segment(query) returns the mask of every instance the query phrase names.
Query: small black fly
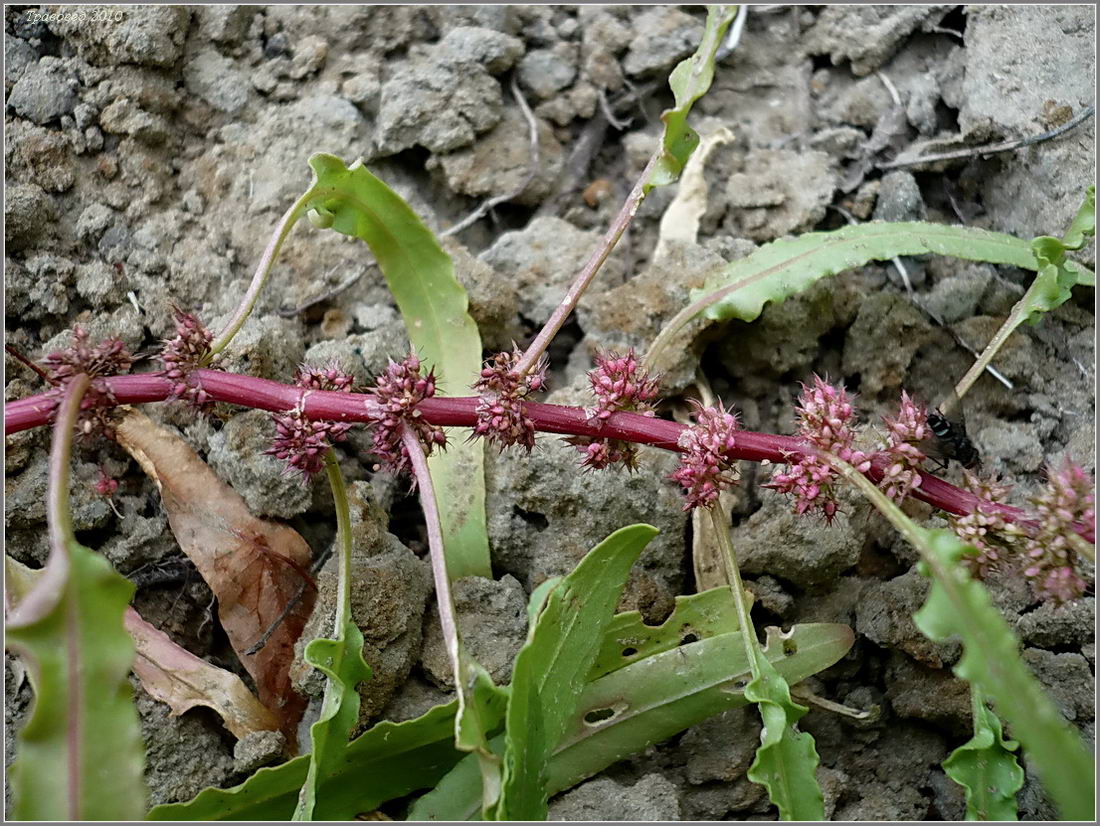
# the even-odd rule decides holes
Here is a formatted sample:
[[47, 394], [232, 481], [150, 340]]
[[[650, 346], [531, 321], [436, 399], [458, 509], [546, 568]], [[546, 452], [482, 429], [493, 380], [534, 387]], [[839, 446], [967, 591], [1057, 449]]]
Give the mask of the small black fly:
[[945, 464], [951, 460], [957, 461], [963, 468], [972, 469], [980, 466], [980, 454], [967, 434], [964, 421], [960, 418], [950, 419], [936, 407], [927, 414], [927, 423], [935, 438], [932, 449], [925, 452], [932, 458], [940, 460]]

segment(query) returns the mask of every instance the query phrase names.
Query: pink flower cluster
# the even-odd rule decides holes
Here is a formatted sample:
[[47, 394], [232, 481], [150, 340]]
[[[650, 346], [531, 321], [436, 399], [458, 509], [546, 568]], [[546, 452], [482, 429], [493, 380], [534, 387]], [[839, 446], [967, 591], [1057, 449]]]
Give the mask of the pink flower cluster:
[[[344, 440], [352, 424], [320, 420], [312, 420], [306, 417], [303, 409], [299, 406], [289, 411], [273, 414], [276, 430], [273, 446], [265, 452], [287, 462], [287, 469], [300, 472], [304, 480], [308, 480], [324, 468], [324, 453], [330, 445]], [[300, 365], [295, 374], [295, 383], [301, 387], [316, 390], [342, 392], [351, 392], [353, 377], [334, 361], [323, 367]]]
[[91, 378], [91, 382], [83, 397], [77, 427], [86, 436], [96, 431], [111, 436], [110, 409], [115, 400], [107, 384], [97, 380], [103, 377], [128, 372], [134, 360], [120, 339], [112, 337], [94, 345], [90, 344], [88, 332], [78, 325], [73, 328], [73, 340], [70, 347], [50, 354], [44, 359], [47, 375], [56, 386], [48, 393], [59, 400], [67, 384], [77, 375], [84, 374]]
[[523, 355], [515, 345], [512, 353], [502, 352], [487, 361], [473, 387], [480, 395], [477, 411], [478, 420], [472, 435], [485, 437], [497, 443], [502, 451], [505, 446], [519, 444], [530, 453], [535, 443], [535, 425], [523, 410], [523, 403], [531, 394], [544, 389], [547, 363], [545, 354], [530, 372], [521, 376], [514, 370]]
[[976, 549], [977, 554], [964, 557], [962, 562], [976, 578], [982, 579], [1005, 564], [1006, 560], [1018, 553], [1018, 542], [1024, 535], [1016, 525], [1007, 521], [1001, 512], [993, 507], [994, 503], [1004, 502], [1011, 488], [990, 480], [984, 480], [969, 471], [964, 471], [967, 489], [979, 498], [979, 503], [969, 514], [951, 519], [952, 528], [962, 541]]
[[174, 383], [170, 399], [184, 400], [197, 409], [203, 409], [208, 401], [206, 393], [192, 374], [194, 370], [202, 366], [210, 351], [213, 334], [193, 315], [176, 308], [175, 313], [177, 335], [172, 339], [165, 341], [160, 357], [165, 369], [164, 376]]
[[427, 423], [416, 408], [422, 400], [434, 396], [436, 389], [434, 370], [423, 377], [420, 373], [421, 363], [415, 353], [411, 353], [399, 363], [391, 360], [370, 391], [374, 396], [377, 404], [371, 415], [373, 425], [372, 450], [382, 463], [397, 472], [409, 465], [409, 456], [401, 437], [401, 428], [405, 424], [414, 431], [429, 456], [435, 446], [446, 447], [446, 438], [441, 427]]
[[736, 483], [735, 464], [732, 454], [736, 444], [736, 432], [740, 425], [736, 415], [720, 407], [704, 407], [695, 402], [697, 424], [683, 431], [678, 444], [684, 449], [680, 461], [680, 466], [670, 477], [684, 487], [687, 500], [683, 510], [714, 505], [721, 491]]
[[[600, 428], [614, 412], [629, 411], [649, 416], [654, 416], [654, 404], [658, 397], [659, 382], [639, 365], [632, 348], [626, 355], [597, 353], [595, 357], [596, 366], [588, 375], [591, 388], [597, 400], [597, 406], [586, 411], [590, 422]], [[637, 446], [622, 440], [576, 436], [565, 440], [580, 450], [585, 456], [581, 466], [592, 469], [601, 469], [620, 462], [633, 472], [637, 466]]]
[[[855, 433], [850, 424], [854, 413], [851, 401], [843, 387], [834, 387], [815, 374], [812, 386], [803, 385], [798, 411], [800, 435], [812, 447], [836, 456], [864, 474], [870, 467], [871, 463], [869, 455], [854, 448]], [[788, 465], [788, 471], [775, 473], [766, 487], [795, 496], [795, 512], [801, 514], [819, 508], [828, 523], [832, 521], [839, 509], [835, 491], [836, 471], [818, 456], [809, 453], [800, 455], [796, 461]]]
[[883, 451], [890, 457], [890, 464], [886, 467], [880, 486], [888, 497], [897, 503], [903, 500], [921, 483], [920, 468], [926, 457], [917, 444], [930, 436], [926, 408], [912, 399], [904, 390], [897, 418], [882, 417], [887, 429], [887, 443]]
[[1031, 582], [1037, 596], [1062, 602], [1078, 598], [1084, 593], [1086, 583], [1076, 570], [1073, 527], [1074, 522], [1095, 527], [1094, 489], [1092, 480], [1082, 468], [1067, 460], [1061, 470], [1048, 466], [1048, 485], [1030, 501], [1037, 511], [1039, 524], [1038, 529], [1026, 544], [1025, 549], [1028, 565], [1024, 572]]

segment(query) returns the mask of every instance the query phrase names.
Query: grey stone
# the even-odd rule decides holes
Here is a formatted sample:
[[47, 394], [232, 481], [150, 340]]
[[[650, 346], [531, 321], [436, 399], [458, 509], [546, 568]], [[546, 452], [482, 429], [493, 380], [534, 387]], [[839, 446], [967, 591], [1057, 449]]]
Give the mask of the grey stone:
[[1087, 660], [1080, 653], [1057, 653], [1035, 648], [1025, 648], [1022, 655], [1024, 662], [1045, 688], [1048, 695], [1063, 716], [1078, 725], [1095, 719], [1095, 681]]
[[241, 5], [213, 5], [195, 7], [195, 13], [198, 19], [198, 33], [200, 38], [231, 46], [238, 45], [246, 37], [252, 18], [257, 12], [256, 7]]
[[484, 67], [490, 74], [496, 75], [504, 72], [511, 68], [523, 53], [523, 43], [518, 39], [500, 31], [474, 26], [460, 26], [449, 31], [440, 43], [439, 50], [455, 63], [472, 62]]
[[5, 240], [10, 250], [18, 250], [31, 246], [47, 232], [57, 215], [57, 208], [53, 198], [34, 183], [15, 183], [7, 188], [4, 205], [5, 219]]
[[942, 643], [934, 643], [917, 630], [912, 618], [913, 614], [923, 605], [930, 582], [914, 569], [887, 582], [874, 582], [867, 586], [856, 608], [856, 631], [878, 645], [902, 651], [917, 661], [933, 668], [943, 668], [957, 661], [960, 651], [960, 644], [954, 640]]
[[9, 90], [37, 60], [38, 54], [34, 48], [24, 40], [10, 35], [5, 35], [4, 40], [5, 66], [5, 85]]
[[81, 129], [86, 129], [95, 124], [98, 118], [98, 112], [94, 106], [86, 103], [81, 103], [76, 106], [73, 111], [73, 115], [76, 126]]
[[9, 122], [6, 129], [7, 173], [15, 176], [26, 183], [34, 182], [47, 192], [58, 193], [65, 192], [73, 186], [76, 176], [73, 157], [68, 141], [61, 133], [41, 127], [24, 120], [18, 119]]
[[71, 260], [49, 253], [40, 253], [29, 258], [22, 267], [9, 266], [6, 276], [6, 310], [9, 315], [29, 319], [63, 316], [70, 307], [70, 294], [75, 266]]
[[957, 735], [965, 735], [972, 726], [969, 684], [957, 678], [947, 669], [932, 668], [915, 662], [900, 652], [892, 652], [889, 661], [886, 684], [886, 696], [894, 712], [900, 717], [924, 720], [941, 730], [945, 729]]
[[[373, 501], [370, 485], [362, 481], [350, 485], [349, 496], [352, 518], [352, 618], [364, 636], [363, 656], [372, 670], [372, 677], [358, 686], [361, 704], [357, 730], [363, 730], [388, 704], [407, 679], [420, 651], [425, 604], [431, 592], [431, 581], [428, 567], [386, 530], [388, 518]], [[335, 554], [317, 576], [318, 596], [315, 608], [296, 646], [297, 656], [291, 675], [296, 688], [309, 696], [320, 697], [324, 689], [324, 676], [300, 659], [302, 650], [313, 638], [330, 636], [335, 615], [337, 580], [337, 560]]]
[[234, 115], [248, 104], [249, 81], [237, 67], [237, 63], [223, 56], [211, 48], [206, 48], [194, 55], [185, 65], [183, 74], [186, 87], [189, 93], [205, 101], [219, 111]]
[[102, 18], [80, 21], [73, 15], [60, 15], [58, 21], [50, 24], [51, 30], [75, 44], [81, 57], [90, 63], [105, 66], [132, 64], [165, 68], [170, 67], [181, 57], [191, 14], [190, 8], [179, 6], [128, 6], [110, 8], [120, 20]]
[[1015, 625], [1022, 640], [1030, 645], [1051, 649], [1089, 644], [1092, 640], [1095, 617], [1095, 597], [1085, 597], [1062, 604], [1043, 602], [1035, 610], [1020, 617]]
[[522, 340], [523, 334], [515, 308], [516, 302], [516, 289], [512, 283], [501, 279], [493, 269], [475, 257], [452, 236], [442, 239], [443, 247], [454, 263], [456, 278], [466, 291], [469, 301], [469, 313], [477, 325], [483, 347], [493, 352], [511, 348], [512, 342]]
[[[937, 278], [931, 290], [922, 299], [922, 305], [943, 322], [949, 324], [954, 323], [977, 314], [979, 305], [996, 275], [990, 265], [957, 261], [943, 265], [944, 277]], [[940, 268], [939, 262], [934, 260], [929, 267], [931, 273]]]
[[702, 38], [703, 24], [696, 18], [676, 6], [651, 7], [640, 13], [634, 22], [634, 28], [637, 33], [631, 42], [622, 64], [624, 71], [631, 76], [640, 77], [665, 73], [681, 60], [694, 52]]
[[823, 9], [805, 39], [807, 50], [812, 54], [829, 54], [834, 66], [849, 59], [853, 74], [860, 76], [868, 75], [888, 61], [908, 37], [919, 28], [935, 25], [952, 7], [943, 5], [927, 6], [831, 6]]
[[556, 798], [550, 805], [548, 821], [677, 821], [681, 819], [681, 808], [678, 789], [670, 780], [658, 773], [645, 775], [633, 785], [627, 786], [608, 778], [596, 778]]
[[793, 514], [789, 502], [777, 495], [764, 496], [762, 507], [745, 522], [733, 528], [731, 535], [738, 549], [742, 572], [749, 574], [768, 574], [793, 583], [802, 588], [820, 588], [858, 563], [861, 547], [857, 533], [846, 515], [840, 514], [828, 529], [812, 520]]
[[261, 767], [280, 762], [285, 755], [287, 744], [286, 738], [280, 731], [255, 731], [246, 735], [235, 744], [233, 752], [234, 764], [234, 771], [241, 773], [251, 774]]
[[110, 207], [102, 203], [91, 203], [83, 209], [76, 223], [76, 230], [77, 236], [86, 241], [97, 242], [103, 235], [114, 221], [115, 213]]
[[823, 152], [761, 149], [752, 151], [745, 156], [741, 164], [742, 171], [735, 172], [727, 181], [726, 193], [730, 208], [724, 226], [734, 237], [746, 237], [756, 241], [765, 241], [810, 229], [823, 218], [837, 185], [836, 173], [830, 157]]
[[[526, 595], [520, 583], [513, 577], [507, 574], [498, 581], [474, 575], [452, 581], [452, 590], [459, 633], [465, 648], [472, 658], [485, 667], [497, 686], [510, 683], [514, 659], [525, 641], [527, 632]], [[454, 687], [454, 674], [441, 628], [438, 605], [433, 603], [426, 620], [421, 663], [427, 676], [444, 689]]]
[[753, 761], [758, 744], [761, 727], [759, 714], [747, 707], [724, 711], [691, 728], [684, 734], [676, 748], [677, 755], [685, 760], [686, 777], [689, 783], [698, 785], [713, 781], [733, 782], [744, 775]]
[[[645, 521], [661, 530], [642, 553], [625, 588], [619, 610], [638, 609], [649, 618], [668, 607], [682, 579], [683, 535], [686, 519], [679, 490], [666, 479], [678, 463], [673, 454], [644, 446], [639, 451], [639, 469], [633, 474], [579, 472], [579, 451], [553, 437], [543, 436], [537, 440], [538, 463], [511, 450], [486, 458], [488, 528], [495, 570], [506, 571], [518, 578], [528, 592], [551, 576], [568, 574], [591, 549], [620, 527]], [[557, 403], [583, 403], [583, 393], [561, 391], [547, 400]]]
[[[444, 155], [435, 155], [429, 160], [428, 169], [442, 167], [449, 187], [453, 191], [474, 197], [495, 196], [514, 196], [509, 200], [528, 206], [537, 205], [548, 195], [562, 169], [563, 151], [550, 126], [543, 121], [538, 122], [538, 158], [532, 156], [527, 123], [517, 107], [509, 107], [500, 123], [470, 146]], [[535, 175], [531, 176], [533, 162]]]
[[524, 88], [533, 93], [538, 100], [547, 100], [572, 83], [576, 75], [577, 48], [567, 43], [560, 43], [549, 49], [536, 49], [528, 52], [521, 60], [518, 69], [518, 77]]
[[130, 677], [135, 686], [135, 699], [145, 743], [145, 778], [149, 788], [151, 805], [189, 800], [206, 787], [223, 785], [234, 773], [234, 763], [230, 748], [222, 736], [219, 723], [195, 710], [179, 716], [171, 715], [168, 706], [151, 698], [140, 685], [135, 677]]
[[[535, 324], [543, 324], [551, 315], [587, 257], [598, 242], [598, 233], [585, 233], [559, 217], [536, 217], [524, 230], [505, 233], [479, 258], [500, 273], [507, 273], [516, 287], [519, 299], [518, 311]], [[600, 284], [616, 283], [622, 276], [622, 261], [614, 256], [603, 267], [600, 280], [593, 284], [594, 290], [600, 290]]]
[[131, 136], [150, 145], [157, 146], [165, 143], [173, 132], [173, 128], [167, 119], [161, 115], [142, 110], [135, 101], [121, 96], [104, 109], [100, 116], [100, 125], [107, 134]]
[[485, 69], [476, 64], [455, 65], [449, 55], [441, 57], [436, 50], [432, 59], [412, 59], [383, 85], [378, 116], [378, 129], [375, 139], [378, 152], [384, 155], [393, 154], [419, 144], [434, 152], [447, 152], [472, 143], [477, 135], [495, 126], [501, 119], [502, 105], [500, 85]]
[[301, 80], [317, 72], [324, 66], [328, 53], [328, 44], [324, 39], [315, 35], [310, 35], [302, 39], [295, 44], [290, 67], [287, 74], [294, 80]]
[[269, 413], [254, 410], [237, 414], [222, 429], [210, 435], [208, 462], [218, 476], [243, 497], [250, 511], [257, 516], [270, 516], [289, 518], [307, 510], [312, 502], [311, 490], [298, 473], [287, 473], [285, 462], [265, 453], [271, 445], [274, 434], [274, 426]]
[[[844, 345], [842, 369], [847, 376], [859, 371], [861, 378], [860, 394], [869, 397], [887, 391], [896, 399], [895, 390], [901, 387], [907, 376], [914, 357], [929, 335], [930, 321], [903, 296], [887, 292], [871, 295], [861, 305]], [[884, 340], [891, 343], [890, 348], [882, 348]]]
[[904, 170], [890, 170], [883, 176], [875, 209], [873, 214], [874, 220], [890, 222], [909, 221], [921, 221], [926, 219], [927, 213], [919, 186], [911, 172]]
[[79, 100], [79, 83], [73, 72], [66, 67], [65, 63], [57, 58], [47, 56], [28, 68], [14, 85], [8, 98], [8, 104], [20, 115], [38, 124], [45, 124], [72, 113]]

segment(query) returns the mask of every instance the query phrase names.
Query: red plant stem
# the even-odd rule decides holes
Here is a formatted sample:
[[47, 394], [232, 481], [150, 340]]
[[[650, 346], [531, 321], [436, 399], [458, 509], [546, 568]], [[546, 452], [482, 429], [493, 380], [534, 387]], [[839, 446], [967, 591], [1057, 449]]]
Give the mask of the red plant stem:
[[[367, 423], [375, 403], [371, 395], [309, 390], [268, 380], [201, 368], [192, 374], [212, 400], [280, 413], [300, 404], [309, 418]], [[600, 428], [590, 424], [583, 408], [528, 402], [524, 408], [539, 432], [617, 439], [681, 452], [678, 441], [686, 426], [675, 422], [624, 412], [614, 413]], [[784, 463], [810, 450], [796, 437], [739, 430], [734, 458], [758, 462]], [[163, 401], [169, 396], [173, 383], [157, 375], [129, 375], [105, 379], [119, 404]], [[946, 512], [961, 515], [971, 512], [980, 501], [977, 497], [925, 472], [921, 484], [911, 495]], [[429, 423], [447, 427], [474, 427], [478, 397], [427, 398], [417, 408]], [[48, 423], [56, 402], [42, 394], [11, 402], [5, 405], [5, 436]], [[1031, 524], [1025, 511], [1018, 508], [994, 503], [994, 508], [1009, 520], [1024, 525]], [[874, 458], [867, 477], [880, 482], [888, 459], [880, 454]], [[1075, 531], [1089, 542], [1095, 542], [1093, 527], [1078, 525]]]
[[604, 263], [633, 219], [646, 194], [645, 188], [661, 155], [660, 149], [650, 159], [600, 243], [587, 260], [563, 299], [536, 337], [527, 348], [515, 368], [516, 374], [523, 376], [533, 368], [575, 308], [580, 298]]

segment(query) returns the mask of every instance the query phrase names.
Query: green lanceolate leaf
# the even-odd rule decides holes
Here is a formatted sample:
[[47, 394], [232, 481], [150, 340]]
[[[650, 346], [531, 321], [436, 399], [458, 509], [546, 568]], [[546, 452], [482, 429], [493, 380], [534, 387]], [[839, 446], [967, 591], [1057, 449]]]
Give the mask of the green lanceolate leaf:
[[713, 78], [716, 54], [730, 25], [738, 13], [737, 6], [719, 6], [709, 6], [702, 42], [694, 54], [677, 65], [669, 77], [669, 84], [674, 96], [674, 107], [662, 113], [661, 118], [665, 125], [660, 156], [643, 190], [647, 192], [654, 187], [667, 185], [676, 181], [688, 159], [699, 144], [699, 135], [687, 125], [687, 118], [692, 106], [709, 88]]
[[[376, 725], [345, 747], [336, 772], [321, 780], [314, 819], [351, 820], [359, 813], [372, 811], [385, 802], [434, 785], [465, 755], [454, 748], [454, 727], [457, 702], [434, 708], [419, 718], [399, 723], [383, 722]], [[290, 820], [308, 771], [309, 757], [304, 755], [279, 766], [260, 769], [244, 783], [230, 789], [207, 788], [188, 803], [162, 805], [153, 808], [147, 817], [152, 820]]]
[[[959, 560], [969, 549], [947, 530], [921, 531], [919, 535], [940, 570], [950, 573], [935, 575], [926, 604], [913, 616], [919, 630], [936, 642], [957, 635], [963, 641], [964, 653], [953, 672], [977, 687], [990, 699], [1026, 752], [1064, 819], [1092, 820], [1095, 795], [1094, 761], [1076, 730], [1065, 720], [1021, 659], [1016, 639], [981, 584], [971, 579]], [[922, 563], [925, 572], [932, 566]]]
[[496, 819], [529, 820], [546, 818], [547, 793], [545, 783], [548, 762], [572, 715], [631, 568], [637, 557], [658, 531], [650, 525], [633, 525], [615, 532], [589, 552], [576, 568], [548, 595], [532, 634], [516, 658], [506, 721], [503, 784]]
[[[20, 602], [6, 626], [7, 646], [25, 662], [35, 696], [31, 714], [18, 736], [16, 758], [8, 775], [14, 797], [13, 816], [21, 820], [133, 820], [142, 818], [147, 794], [143, 778], [144, 750], [128, 677], [134, 658], [134, 644], [123, 624], [123, 617], [135, 586], [115, 572], [106, 560], [73, 540], [68, 540], [68, 574], [53, 593], [50, 606], [24, 621], [19, 618]], [[23, 571], [40, 585], [48, 574]], [[20, 564], [7, 558], [8, 570]]]
[[[410, 340], [423, 362], [436, 369], [441, 393], [464, 396], [481, 369], [481, 344], [477, 327], [467, 311], [469, 298], [454, 276], [453, 264], [432, 234], [401, 197], [370, 173], [358, 160], [349, 167], [333, 155], [317, 154], [308, 161], [315, 173], [309, 215], [314, 224], [361, 239], [370, 246], [402, 314]], [[486, 523], [482, 440], [451, 439], [447, 450], [429, 457], [429, 467], [436, 486], [449, 570], [451, 580], [471, 575], [491, 576]]]
[[668, 322], [651, 346], [645, 360], [652, 365], [658, 363], [658, 355], [685, 325], [699, 316], [714, 321], [734, 319], [750, 322], [756, 319], [768, 302], [778, 303], [808, 288], [821, 278], [875, 261], [889, 260], [900, 255], [936, 254], [1036, 270], [1039, 265], [1027, 241], [981, 229], [916, 222], [855, 224], [830, 232], [814, 232], [765, 244], [746, 257], [730, 263], [716, 273], [702, 288], [691, 291], [691, 303]]
[[645, 624], [638, 610], [615, 615], [605, 632], [601, 647], [587, 678], [590, 682], [637, 661], [694, 641], [737, 631], [739, 623], [733, 607], [728, 585], [692, 595], [676, 597], [674, 610], [662, 624], [655, 626]]
[[974, 734], [969, 741], [955, 749], [942, 765], [947, 775], [966, 790], [967, 820], [1013, 821], [1017, 819], [1016, 793], [1023, 787], [1025, 774], [1014, 753], [1018, 747], [1017, 742], [1003, 739], [1000, 720], [985, 704], [978, 687], [971, 686]]
[[796, 730], [796, 723], [809, 709], [792, 701], [788, 684], [765, 656], [757, 659], [759, 674], [745, 688], [744, 697], [757, 705], [763, 722], [761, 742], [752, 765], [747, 772], [748, 779], [767, 788], [770, 800], [778, 807], [781, 820], [820, 820], [824, 818], [823, 796], [815, 776], [819, 760], [812, 735]]
[[888, 260], [900, 255], [939, 254], [977, 261], [1011, 265], [1034, 270], [1037, 264], [1027, 242], [1007, 235], [974, 228], [915, 222], [869, 223], [844, 227], [836, 231], [808, 233], [793, 239], [781, 239], [764, 245], [745, 258], [730, 263], [714, 281], [691, 293], [692, 302], [712, 320], [738, 319], [749, 322], [758, 317], [766, 301], [779, 302], [807, 288], [820, 278], [874, 261]]
[[[623, 759], [726, 710], [747, 705], [743, 692], [752, 674], [740, 631], [682, 645], [627, 665], [585, 686], [551, 759], [545, 782], [547, 794], [552, 795], [571, 787]], [[795, 625], [786, 635], [770, 628], [764, 656], [791, 685], [834, 664], [849, 651], [854, 640], [850, 627], [834, 624]], [[410, 813], [409, 820], [475, 820], [480, 808], [480, 784], [473, 759], [466, 759], [417, 802]]]
[[302, 787], [294, 816], [294, 820], [313, 820], [318, 806], [318, 791], [324, 780], [336, 774], [346, 751], [349, 738], [359, 716], [360, 700], [357, 685], [371, 676], [371, 670], [362, 657], [364, 638], [351, 617], [351, 560], [352, 548], [349, 507], [345, 485], [332, 449], [325, 452], [325, 465], [334, 500], [338, 526], [336, 545], [338, 575], [335, 626], [337, 631], [335, 639], [315, 639], [308, 644], [304, 653], [306, 662], [322, 671], [327, 679], [320, 717], [310, 728], [312, 745], [306, 779]]

